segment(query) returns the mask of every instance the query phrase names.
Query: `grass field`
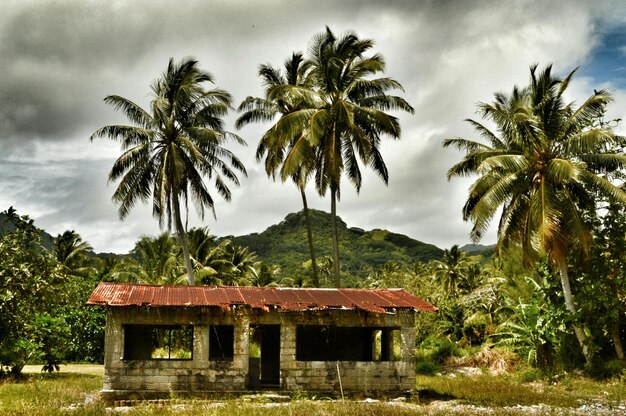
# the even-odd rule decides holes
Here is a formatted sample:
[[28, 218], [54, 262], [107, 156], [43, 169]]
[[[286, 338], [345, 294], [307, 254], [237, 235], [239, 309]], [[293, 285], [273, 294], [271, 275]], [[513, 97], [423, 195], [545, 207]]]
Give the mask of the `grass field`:
[[358, 416], [373, 415], [476, 415], [488, 413], [495, 415], [520, 415], [532, 412], [536, 414], [626, 414], [626, 382], [618, 379], [606, 382], [600, 382], [578, 377], [564, 377], [556, 383], [540, 382], [522, 383], [516, 375], [497, 376], [483, 375], [473, 377], [417, 376], [418, 399], [413, 403], [393, 402], [368, 402], [352, 400], [338, 401], [300, 397], [288, 403], [272, 403], [262, 399], [238, 398], [226, 400], [171, 400], [165, 404], [144, 404], [124, 409], [109, 409], [97, 400], [97, 394], [102, 386], [102, 366], [89, 365], [62, 366], [60, 373], [46, 374], [40, 372], [40, 366], [28, 366], [25, 370], [25, 379], [19, 382], [7, 381], [0, 383], [0, 415], [105, 415], [116, 414], [141, 415], [227, 415], [237, 416], [322, 415]]

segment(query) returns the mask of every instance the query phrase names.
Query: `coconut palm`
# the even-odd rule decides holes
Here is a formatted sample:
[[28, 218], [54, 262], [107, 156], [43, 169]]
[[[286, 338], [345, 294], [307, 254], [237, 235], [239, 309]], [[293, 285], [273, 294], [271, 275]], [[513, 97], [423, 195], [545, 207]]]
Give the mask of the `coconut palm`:
[[[595, 212], [596, 195], [603, 195], [614, 201], [626, 203], [626, 193], [606, 179], [605, 173], [623, 168], [626, 163], [626, 155], [605, 152], [610, 145], [619, 141], [610, 128], [594, 125], [594, 121], [601, 116], [612, 97], [605, 91], [597, 91], [579, 107], [572, 103], [566, 103], [563, 96], [576, 70], [563, 79], [554, 76], [549, 65], [540, 73], [535, 66], [531, 66], [529, 86], [522, 89], [515, 87], [511, 95], [497, 93], [492, 104], [478, 104], [479, 112], [496, 126], [497, 134], [476, 121], [468, 120], [489, 144], [458, 138], [446, 140], [443, 146], [454, 146], [466, 152], [464, 159], [449, 170], [448, 177], [476, 174], [481, 176], [471, 185], [467, 200], [463, 208], [463, 218], [474, 222], [470, 237], [477, 242], [488, 229], [490, 221], [502, 206], [498, 230], [498, 251], [517, 245], [521, 246], [527, 265], [545, 253], [559, 271], [566, 308], [573, 317], [577, 311], [570, 286], [567, 258], [575, 247], [581, 253], [588, 253], [590, 245], [590, 225], [584, 220], [584, 214]], [[592, 358], [585, 331], [580, 324], [574, 324], [574, 330], [587, 361]]]
[[221, 276], [225, 270], [229, 270], [232, 268], [228, 253], [228, 248], [231, 244], [230, 240], [223, 240], [217, 244], [212, 246], [207, 250], [197, 251], [197, 257], [194, 258], [194, 264], [195, 274], [202, 285], [220, 285], [224, 284]]
[[229, 243], [226, 250], [228, 260], [230, 264], [230, 268], [224, 271], [222, 275], [223, 282], [228, 285], [236, 285], [247, 280], [252, 280], [256, 279], [257, 271], [255, 267], [257, 257], [255, 252], [250, 252], [248, 247], [237, 246]]
[[195, 227], [187, 231], [187, 237], [189, 246], [189, 250], [193, 266], [196, 273], [198, 268], [205, 263], [205, 260], [211, 256], [211, 252], [217, 244], [215, 235], [210, 234], [208, 227], [203, 227], [197, 228]]
[[56, 236], [53, 240], [53, 252], [57, 260], [63, 265], [66, 270], [75, 275], [84, 276], [94, 271], [94, 268], [87, 265], [86, 257], [89, 252], [93, 250], [92, 246], [88, 243], [82, 240], [79, 234], [72, 230], [67, 230], [63, 233]]
[[[284, 117], [300, 109], [309, 108], [314, 105], [310, 94], [298, 94], [291, 90], [282, 88], [286, 86], [299, 87], [310, 87], [308, 79], [310, 65], [305, 62], [301, 53], [293, 53], [290, 59], [285, 61], [283, 70], [264, 64], [259, 67], [259, 76], [262, 78], [267, 98], [247, 97], [241, 104], [238, 110], [244, 113], [235, 121], [238, 129], [252, 122], [272, 122], [277, 116]], [[293, 173], [290, 177], [300, 191], [304, 213], [314, 286], [319, 288], [319, 278], [311, 225], [305, 189], [313, 168], [314, 157], [306, 158]], [[275, 129], [275, 125], [264, 134], [259, 143], [256, 154], [257, 162], [265, 158], [265, 166], [267, 175], [275, 178], [276, 172], [282, 164], [285, 152], [292, 146], [296, 136], [289, 140], [280, 140], [278, 144], [272, 138]]]
[[248, 247], [235, 246], [230, 240], [226, 239], [204, 251], [202, 257], [194, 258], [195, 270], [196, 274], [201, 282], [206, 285], [233, 285], [244, 284], [249, 281], [256, 279], [257, 272], [255, 266], [257, 258], [255, 253], [250, 251]]
[[270, 141], [273, 147], [283, 148], [281, 141], [290, 141], [281, 170], [281, 177], [284, 179], [294, 174], [304, 162], [314, 157], [315, 183], [319, 194], [323, 196], [329, 189], [331, 194], [331, 222], [333, 246], [333, 273], [336, 287], [341, 286], [336, 216], [336, 204], [340, 197], [341, 179], [344, 173], [359, 192], [362, 180], [359, 161], [373, 169], [387, 184], [388, 171], [379, 150], [381, 137], [385, 135], [394, 138], [400, 138], [400, 125], [398, 119], [385, 111], [392, 110], [403, 110], [412, 113], [413, 109], [403, 98], [385, 94], [390, 89], [403, 89], [398, 82], [390, 78], [370, 78], [384, 71], [385, 63], [381, 55], [364, 56], [373, 46], [373, 41], [369, 39], [360, 40], [354, 33], [348, 33], [337, 39], [328, 27], [325, 32], [314, 37], [310, 46], [311, 88], [287, 86], [273, 90], [268, 98], [285, 95], [286, 91], [314, 103], [314, 108], [302, 108], [280, 119], [275, 126], [275, 132]]
[[449, 249], [444, 249], [444, 255], [443, 260], [433, 260], [433, 277], [448, 294], [456, 295], [460, 284], [463, 279], [465, 279], [469, 264], [466, 258], [466, 253], [459, 249], [459, 245], [454, 245]]
[[261, 261], [254, 264], [257, 273], [249, 273], [245, 283], [253, 286], [264, 287], [270, 286], [274, 287], [277, 286], [280, 280], [278, 276], [280, 272], [280, 267], [276, 265], [269, 264], [265, 262]]
[[121, 179], [112, 199], [119, 204], [119, 216], [124, 219], [138, 200], [145, 202], [152, 198], [153, 213], [162, 227], [166, 223], [169, 231], [173, 224], [183, 252], [189, 285], [194, 283], [193, 269], [181, 212], [181, 205], [186, 208], [191, 198], [201, 219], [207, 206], [215, 214], [213, 198], [209, 192], [206, 179], [213, 180], [217, 191], [227, 202], [232, 198], [228, 182], [238, 185], [237, 171], [246, 175], [246, 170], [238, 158], [223, 146], [229, 140], [245, 145], [241, 138], [224, 130], [222, 117], [227, 115], [232, 96], [222, 89], [206, 89], [204, 85], [213, 82], [212, 75], [199, 69], [198, 62], [189, 58], [177, 63], [170, 59], [167, 69], [151, 86], [153, 98], [149, 112], [127, 99], [116, 95], [107, 96], [104, 101], [124, 113], [133, 125], [113, 125], [100, 128], [89, 139], [104, 137], [120, 141], [123, 153], [115, 162], [109, 174], [109, 182]]
[[128, 282], [150, 284], [183, 284], [185, 281], [185, 269], [181, 257], [181, 251], [176, 239], [170, 234], [165, 232], [156, 237], [151, 237], [145, 236], [140, 238], [131, 252], [131, 257], [119, 266], [119, 271], [116, 273], [118, 280]]

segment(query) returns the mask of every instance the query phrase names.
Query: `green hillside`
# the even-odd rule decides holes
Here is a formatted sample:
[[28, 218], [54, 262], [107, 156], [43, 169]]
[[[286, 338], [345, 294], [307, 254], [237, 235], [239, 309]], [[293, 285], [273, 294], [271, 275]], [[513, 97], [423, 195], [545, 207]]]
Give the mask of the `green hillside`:
[[[16, 229], [15, 225], [9, 218], [5, 212], [0, 212], [0, 235], [5, 233], [12, 232]], [[53, 237], [48, 233], [42, 230], [41, 232], [42, 246], [51, 251], [53, 246]], [[13, 208], [11, 207], [8, 209], [10, 210]]]
[[491, 258], [495, 252], [496, 246], [495, 244], [490, 245], [474, 244], [467, 244], [460, 247], [460, 250], [463, 251], [469, 255], [481, 255], [485, 258]]
[[[443, 251], [436, 246], [418, 241], [404, 235], [378, 229], [367, 231], [357, 228], [348, 228], [345, 222], [338, 217], [338, 228], [340, 243], [340, 259], [342, 271], [358, 276], [365, 277], [368, 272], [381, 266], [388, 261], [411, 263], [416, 261], [427, 262], [432, 259], [441, 259]], [[288, 214], [283, 221], [278, 224], [271, 226], [261, 233], [255, 233], [236, 237], [230, 236], [224, 237], [232, 240], [235, 244], [249, 247], [251, 251], [255, 251], [261, 260], [273, 264], [280, 265], [283, 275], [288, 276], [300, 275], [304, 272], [302, 264], [309, 259], [305, 222], [303, 212]], [[332, 244], [331, 237], [330, 214], [316, 210], [310, 211], [317, 256], [330, 256]]]

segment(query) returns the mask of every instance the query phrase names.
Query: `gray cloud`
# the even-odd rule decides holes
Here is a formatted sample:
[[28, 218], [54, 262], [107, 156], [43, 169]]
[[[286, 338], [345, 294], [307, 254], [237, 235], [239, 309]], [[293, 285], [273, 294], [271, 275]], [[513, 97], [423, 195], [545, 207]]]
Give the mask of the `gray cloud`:
[[[175, 6], [164, 0], [121, 2], [71, 0], [65, 1], [9, 1], [0, 17], [0, 144], [0, 204], [33, 215], [40, 225], [55, 233], [74, 228], [99, 250], [128, 251], [139, 235], [159, 232], [148, 206], [137, 206], [126, 221], [120, 222], [110, 197], [116, 184], [106, 185], [106, 174], [119, 150], [107, 141], [87, 142], [90, 134], [103, 125], [126, 121], [101, 101], [107, 94], [120, 94], [144, 106], [149, 102], [149, 84], [164, 70], [168, 59], [193, 56], [215, 76], [217, 85], [230, 91], [238, 102], [246, 96], [262, 94], [256, 73], [259, 63], [281, 64], [294, 50], [305, 51], [312, 36], [328, 25], [338, 34], [350, 29], [377, 42], [374, 50], [386, 56], [387, 74], [403, 83], [406, 99], [416, 107], [416, 115], [400, 114], [404, 136], [399, 142], [384, 141], [382, 150], [391, 174], [388, 188], [367, 169], [360, 196], [345, 181], [338, 213], [350, 226], [388, 228], [444, 247], [467, 242], [470, 225], [461, 220], [460, 211], [470, 180], [446, 181], [445, 171], [462, 156], [441, 146], [442, 139], [452, 136], [473, 137], [473, 131], [462, 119], [473, 117], [476, 102], [490, 100], [494, 93], [526, 82], [529, 64], [554, 62], [557, 70], [565, 72], [578, 65], [587, 65], [590, 54], [599, 41], [601, 27], [624, 25], [623, 6], [619, 0], [609, 0], [588, 5], [586, 1], [388, 1], [271, 1], [260, 3], [244, 1], [185, 1]], [[302, 206], [295, 186], [271, 182], [254, 159], [255, 146], [266, 126], [250, 126], [239, 132], [250, 144], [247, 148], [233, 147], [251, 173], [234, 192], [231, 204], [216, 198], [217, 222], [209, 215], [201, 222], [192, 211], [189, 225], [208, 225], [214, 233], [221, 235], [261, 231]], [[328, 199], [317, 197], [311, 185], [308, 190], [311, 207], [329, 210]], [[590, 79], [572, 92], [585, 96], [594, 85]], [[616, 91], [616, 108], [623, 108], [624, 91]], [[232, 127], [236, 114], [228, 116], [226, 124]]]

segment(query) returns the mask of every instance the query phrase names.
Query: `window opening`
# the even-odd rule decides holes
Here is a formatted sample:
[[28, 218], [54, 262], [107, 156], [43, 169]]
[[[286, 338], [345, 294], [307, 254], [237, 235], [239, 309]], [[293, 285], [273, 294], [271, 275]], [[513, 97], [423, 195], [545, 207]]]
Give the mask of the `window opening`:
[[383, 328], [373, 330], [373, 361], [399, 361], [401, 356], [401, 349], [400, 347], [401, 343], [400, 330], [396, 328]]
[[234, 325], [212, 325], [209, 329], [209, 361], [233, 361], [234, 357]]
[[337, 327], [327, 326], [304, 325], [296, 327], [296, 360], [301, 361], [393, 361], [399, 359], [400, 353], [400, 328]]
[[136, 325], [124, 325], [124, 359], [129, 360], [191, 360], [193, 349], [193, 326], [189, 325], [185, 326], [179, 325]]

